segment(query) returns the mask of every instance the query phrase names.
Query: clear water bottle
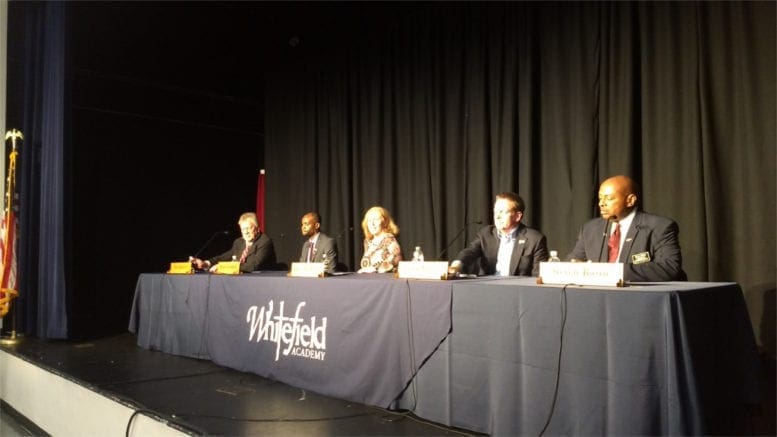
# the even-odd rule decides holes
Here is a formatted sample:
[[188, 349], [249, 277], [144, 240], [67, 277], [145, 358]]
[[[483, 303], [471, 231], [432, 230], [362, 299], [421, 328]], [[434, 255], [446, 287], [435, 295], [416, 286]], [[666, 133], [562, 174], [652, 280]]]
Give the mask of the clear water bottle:
[[416, 246], [413, 255], [412, 261], [417, 262], [423, 262], [424, 260], [424, 256], [423, 251], [422, 251], [420, 246]]
[[560, 259], [556, 250], [552, 250], [549, 252], [550, 256], [547, 262], [560, 262]]

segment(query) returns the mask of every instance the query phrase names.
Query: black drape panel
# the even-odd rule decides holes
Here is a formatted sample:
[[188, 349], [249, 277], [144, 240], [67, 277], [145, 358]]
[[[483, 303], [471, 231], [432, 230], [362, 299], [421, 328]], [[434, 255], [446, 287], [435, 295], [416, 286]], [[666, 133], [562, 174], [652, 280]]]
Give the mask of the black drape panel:
[[12, 8], [22, 8], [23, 12], [16, 15], [17, 9], [13, 12], [15, 17], [22, 17], [23, 23], [14, 23], [14, 30], [24, 34], [24, 72], [20, 82], [24, 89], [21, 113], [25, 139], [21, 147], [18, 167], [19, 201], [18, 273], [20, 297], [16, 302], [17, 329], [26, 334], [43, 338], [67, 338], [67, 320], [65, 270], [65, 184], [64, 167], [65, 145], [65, 94], [66, 82], [65, 33], [66, 15], [64, 2], [12, 4]]
[[[406, 257], [420, 244], [430, 260], [471, 220], [491, 221], [492, 196], [502, 191], [518, 191], [527, 202], [526, 222], [547, 234], [550, 248], [566, 254], [572, 247], [581, 223], [596, 215], [595, 200], [599, 182], [611, 174], [630, 174], [643, 184], [641, 203], [644, 210], [674, 218], [679, 223], [685, 270], [693, 281], [736, 281], [743, 285], [756, 329], [764, 324], [761, 340], [774, 337], [774, 315], [763, 317], [775, 289], [775, 3], [644, 3], [596, 3], [456, 4], [425, 9], [397, 23], [386, 35], [354, 39], [353, 45], [324, 53], [293, 52], [291, 61], [274, 75], [267, 86], [266, 147], [268, 178], [268, 231], [286, 237], [278, 246], [280, 259], [292, 262], [299, 253], [298, 220], [307, 209], [319, 210], [331, 235], [351, 225], [356, 229], [339, 242], [350, 267], [361, 254], [360, 218], [369, 205], [380, 204], [392, 211], [401, 230], [399, 239]], [[454, 244], [445, 258], [455, 255], [477, 228], [470, 225], [465, 236]]]

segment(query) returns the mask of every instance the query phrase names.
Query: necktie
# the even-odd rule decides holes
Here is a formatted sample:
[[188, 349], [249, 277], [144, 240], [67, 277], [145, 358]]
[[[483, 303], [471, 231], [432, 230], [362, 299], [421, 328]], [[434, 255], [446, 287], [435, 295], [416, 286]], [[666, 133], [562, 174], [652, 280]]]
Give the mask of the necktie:
[[239, 261], [241, 264], [246, 262], [245, 261], [247, 256], [250, 248], [251, 246], [247, 244], [246, 243], [246, 247], [245, 247], [243, 252], [242, 253]]
[[617, 262], [619, 253], [620, 239], [620, 225], [616, 221], [615, 228], [611, 234], [608, 243], [608, 262], [612, 263]]
[[313, 243], [309, 241], [308, 243], [308, 247], [307, 262], [312, 262], [313, 258], [314, 249], [314, 245]]

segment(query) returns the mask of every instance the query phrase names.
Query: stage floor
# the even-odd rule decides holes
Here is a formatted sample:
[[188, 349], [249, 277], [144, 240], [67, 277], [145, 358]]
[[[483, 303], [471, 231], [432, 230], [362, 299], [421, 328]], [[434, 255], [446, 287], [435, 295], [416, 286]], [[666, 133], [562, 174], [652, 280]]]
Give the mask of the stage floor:
[[252, 374], [221, 367], [209, 361], [180, 357], [138, 347], [134, 335], [129, 333], [86, 342], [60, 341], [45, 341], [22, 337], [16, 345], [2, 345], [4, 350], [111, 398], [132, 405], [135, 409], [149, 410], [193, 433], [211, 435], [290, 435], [472, 435], [472, 433], [427, 422], [411, 414], [404, 414], [318, 395]]

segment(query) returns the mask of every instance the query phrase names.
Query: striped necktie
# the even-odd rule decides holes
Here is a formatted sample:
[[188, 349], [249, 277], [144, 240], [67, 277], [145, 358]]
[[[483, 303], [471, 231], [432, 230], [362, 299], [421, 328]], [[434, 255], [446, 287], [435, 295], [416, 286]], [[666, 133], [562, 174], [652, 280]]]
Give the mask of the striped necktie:
[[246, 244], [246, 246], [243, 251], [239, 260], [241, 264], [245, 263], [247, 256], [251, 247], [251, 245], [250, 244]]

